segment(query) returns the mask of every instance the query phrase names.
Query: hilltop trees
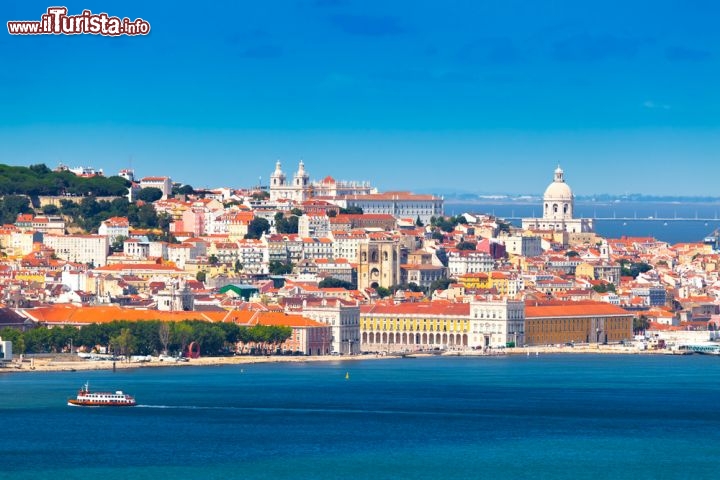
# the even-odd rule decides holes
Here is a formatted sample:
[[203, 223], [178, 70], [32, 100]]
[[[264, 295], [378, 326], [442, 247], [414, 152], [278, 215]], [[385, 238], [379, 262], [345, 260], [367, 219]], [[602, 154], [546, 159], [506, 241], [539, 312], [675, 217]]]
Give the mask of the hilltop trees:
[[101, 196], [115, 196], [126, 195], [130, 182], [118, 176], [107, 177], [101, 176], [96, 176], [88, 178], [80, 177], [69, 171], [53, 172], [43, 164], [27, 167], [19, 167], [4, 165], [0, 165], [0, 196], [16, 194], [20, 194], [32, 196], [45, 195], [57, 196], [61, 195], [82, 196], [90, 195]]

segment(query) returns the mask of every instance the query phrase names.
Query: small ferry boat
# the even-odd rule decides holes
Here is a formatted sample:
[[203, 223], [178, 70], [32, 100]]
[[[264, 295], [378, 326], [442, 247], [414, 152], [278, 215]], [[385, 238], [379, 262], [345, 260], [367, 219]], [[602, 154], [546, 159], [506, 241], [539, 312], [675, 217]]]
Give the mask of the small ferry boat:
[[76, 398], [68, 399], [68, 406], [135, 406], [136, 402], [135, 398], [121, 391], [111, 392], [90, 392], [89, 387], [89, 383], [86, 382], [79, 390]]

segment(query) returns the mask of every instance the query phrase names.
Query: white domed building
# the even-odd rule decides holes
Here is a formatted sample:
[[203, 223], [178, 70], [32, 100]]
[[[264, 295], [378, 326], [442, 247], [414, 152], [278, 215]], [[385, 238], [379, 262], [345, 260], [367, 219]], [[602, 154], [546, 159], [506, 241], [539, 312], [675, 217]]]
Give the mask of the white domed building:
[[543, 218], [527, 218], [522, 220], [522, 228], [528, 230], [538, 230], [574, 233], [585, 233], [594, 231], [592, 219], [577, 219], [573, 218], [574, 208], [574, 196], [569, 185], [565, 183], [563, 170], [558, 166], [554, 173], [554, 181], [546, 188], [543, 198]]

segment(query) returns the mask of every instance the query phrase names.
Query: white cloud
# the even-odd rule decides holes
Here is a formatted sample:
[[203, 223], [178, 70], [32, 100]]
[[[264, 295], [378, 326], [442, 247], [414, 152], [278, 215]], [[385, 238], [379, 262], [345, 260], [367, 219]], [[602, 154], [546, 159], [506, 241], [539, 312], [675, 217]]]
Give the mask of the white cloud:
[[644, 108], [655, 109], [662, 109], [667, 110], [671, 108], [670, 106], [666, 104], [662, 104], [654, 102], [655, 101], [648, 100], [643, 103]]

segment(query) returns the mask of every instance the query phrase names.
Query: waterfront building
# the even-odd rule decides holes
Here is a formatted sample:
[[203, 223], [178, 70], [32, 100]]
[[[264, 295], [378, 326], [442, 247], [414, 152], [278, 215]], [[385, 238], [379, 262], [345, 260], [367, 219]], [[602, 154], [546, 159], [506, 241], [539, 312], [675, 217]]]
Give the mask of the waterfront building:
[[277, 312], [256, 312], [249, 324], [254, 325], [277, 326], [291, 327], [292, 331], [291, 335], [279, 348], [284, 351], [297, 352], [301, 352], [306, 355], [329, 355], [332, 351], [332, 329], [329, 325], [310, 319], [305, 316], [293, 315]]
[[585, 233], [593, 231], [593, 219], [574, 219], [574, 196], [571, 189], [565, 181], [563, 170], [558, 166], [554, 174], [554, 181], [546, 188], [543, 198], [543, 218], [526, 218], [522, 220], [522, 229], [527, 230], [540, 230], [559, 231], [571, 233]]
[[562, 302], [554, 301], [541, 303], [527, 300], [525, 310], [525, 344], [529, 346], [538, 345], [549, 345], [571, 343], [611, 343], [633, 339], [633, 314], [618, 306], [607, 303], [587, 301], [579, 302]]
[[344, 355], [354, 355], [360, 353], [360, 308], [358, 303], [339, 299], [311, 298], [302, 299], [302, 303], [295, 302], [291, 299], [285, 299], [285, 312], [292, 314], [298, 314], [329, 326], [331, 330], [331, 351]]
[[478, 297], [467, 303], [460, 303], [443, 301], [425, 302], [407, 302], [398, 304], [379, 302], [373, 305], [361, 306], [360, 328], [362, 337], [362, 350], [396, 352], [433, 349], [470, 349], [501, 348], [511, 344], [523, 345], [524, 341], [524, 305], [523, 301], [490, 297]]

